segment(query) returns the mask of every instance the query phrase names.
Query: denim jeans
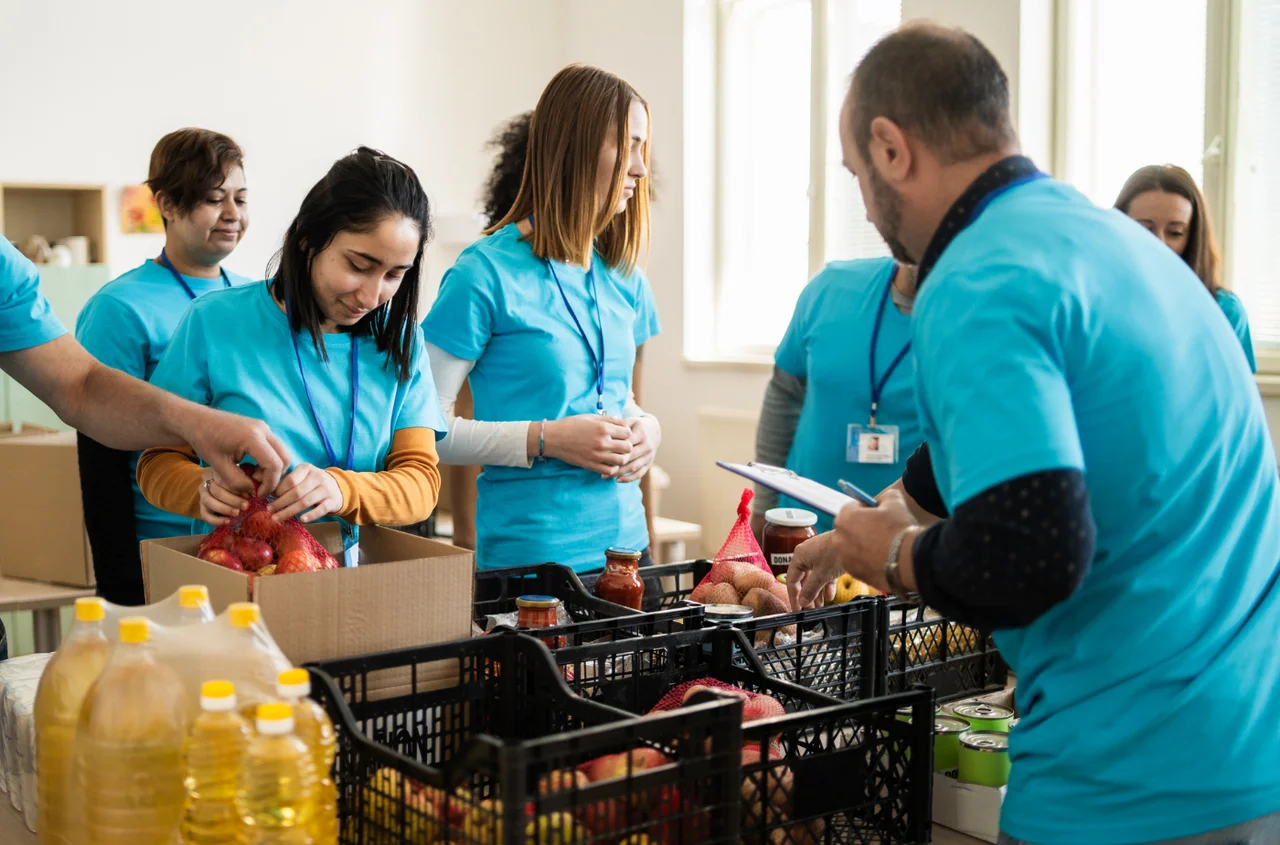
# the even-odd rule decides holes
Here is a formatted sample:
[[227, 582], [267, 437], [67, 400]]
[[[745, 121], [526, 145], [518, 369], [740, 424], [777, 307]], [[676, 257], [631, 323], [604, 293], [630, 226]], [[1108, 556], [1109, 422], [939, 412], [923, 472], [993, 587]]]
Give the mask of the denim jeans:
[[[1155, 841], [1141, 845], [1275, 845], [1280, 842], [1280, 811], [1272, 814], [1226, 828], [1201, 834], [1176, 839]], [[1031, 845], [1033, 844], [1001, 833], [997, 845]]]

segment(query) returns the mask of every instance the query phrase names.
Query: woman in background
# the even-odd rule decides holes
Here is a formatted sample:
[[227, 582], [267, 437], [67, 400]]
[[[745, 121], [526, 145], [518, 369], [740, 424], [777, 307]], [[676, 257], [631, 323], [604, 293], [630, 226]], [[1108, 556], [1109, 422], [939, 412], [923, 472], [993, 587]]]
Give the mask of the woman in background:
[[[158, 255], [108, 283], [89, 299], [77, 319], [76, 340], [104, 364], [149, 381], [178, 323], [193, 300], [206, 293], [248, 282], [222, 267], [242, 239], [250, 221], [242, 150], [229, 136], [203, 129], [185, 128], [163, 136], [151, 153], [147, 184], [155, 196], [165, 226], [165, 244]], [[91, 547], [98, 595], [118, 605], [141, 605], [145, 601], [139, 554], [140, 541], [190, 534], [191, 521], [159, 509], [147, 502], [134, 479], [140, 453], [113, 450], [79, 433], [79, 468], [86, 527]]]
[[1158, 237], [1192, 268], [1227, 317], [1240, 341], [1251, 370], [1256, 373], [1256, 365], [1247, 315], [1241, 299], [1222, 285], [1220, 256], [1204, 197], [1190, 174], [1182, 168], [1172, 165], [1151, 165], [1139, 169], [1125, 183], [1115, 203], [1115, 207], [1138, 222]]
[[639, 481], [650, 469], [662, 431], [656, 419], [640, 410], [632, 391], [637, 348], [659, 331], [652, 293], [638, 263], [648, 239], [649, 107], [630, 84], [602, 70], [575, 64], [559, 72], [543, 91], [530, 124], [527, 158], [516, 200], [480, 241], [465, 250], [443, 279], [438, 298], [424, 322], [432, 368], [447, 418], [463, 381], [470, 379], [477, 421], [458, 420], [440, 448], [443, 462], [485, 465], [478, 482], [477, 565], [487, 569], [553, 560], [582, 572], [601, 569], [608, 547], [648, 548], [649, 538]]
[[[259, 492], [276, 497], [269, 507], [279, 523], [296, 516], [304, 523], [336, 520], [341, 524], [348, 566], [358, 562], [356, 525], [408, 525], [428, 518], [440, 489], [435, 442], [446, 431], [416, 319], [423, 248], [431, 233], [430, 203], [415, 173], [394, 158], [364, 147], [338, 161], [305, 197], [277, 255], [275, 273], [266, 281], [208, 295], [191, 305], [151, 381], [192, 401], [265, 420], [298, 461], [274, 489]], [[149, 501], [169, 511], [216, 526], [237, 515], [246, 504], [186, 449], [152, 449], [144, 453], [138, 468], [139, 485]]]
[[[915, 267], [897, 264], [891, 258], [830, 262], [802, 291], [789, 325], [775, 353], [775, 366], [765, 394], [758, 426], [755, 460], [770, 465], [783, 466], [834, 489], [843, 478], [874, 496], [899, 479], [909, 457], [924, 440], [913, 393], [915, 365], [910, 346], [910, 313], [915, 294]], [[758, 484], [752, 503], [752, 527], [758, 539], [763, 531], [766, 510], [776, 507], [807, 507]], [[832, 517], [818, 513], [818, 532], [831, 530]]]

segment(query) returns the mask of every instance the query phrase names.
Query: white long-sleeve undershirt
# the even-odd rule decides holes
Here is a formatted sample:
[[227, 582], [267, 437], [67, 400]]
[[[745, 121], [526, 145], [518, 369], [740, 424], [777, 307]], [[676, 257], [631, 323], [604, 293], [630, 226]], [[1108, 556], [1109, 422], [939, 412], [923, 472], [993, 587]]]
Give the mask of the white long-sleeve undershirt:
[[[441, 407], [449, 429], [446, 437], [436, 444], [442, 464], [530, 467], [534, 464], [527, 451], [528, 428], [532, 421], [485, 421], [455, 417], [455, 407], [458, 394], [476, 363], [453, 355], [427, 341], [425, 346]], [[645, 415], [631, 394], [623, 411], [623, 418], [628, 420]]]

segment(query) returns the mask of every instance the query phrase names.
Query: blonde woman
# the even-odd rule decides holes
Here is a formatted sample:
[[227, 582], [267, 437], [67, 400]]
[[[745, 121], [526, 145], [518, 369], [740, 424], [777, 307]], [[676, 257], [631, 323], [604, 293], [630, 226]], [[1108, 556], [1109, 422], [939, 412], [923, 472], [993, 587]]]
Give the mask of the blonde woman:
[[[638, 347], [660, 331], [652, 291], [638, 265], [649, 234], [649, 114], [647, 104], [628, 82], [597, 68], [574, 64], [555, 75], [542, 94], [532, 117], [522, 182], [514, 204], [445, 274], [438, 298], [424, 322], [427, 349], [443, 409], [453, 428], [439, 446], [443, 463], [482, 464], [476, 522], [478, 566], [489, 569], [551, 560], [584, 572], [603, 567], [605, 549], [619, 546], [647, 552], [648, 534], [639, 481], [650, 469], [662, 434], [658, 421], [635, 404], [633, 374]], [[453, 420], [454, 404], [463, 381], [469, 381], [476, 420]]]

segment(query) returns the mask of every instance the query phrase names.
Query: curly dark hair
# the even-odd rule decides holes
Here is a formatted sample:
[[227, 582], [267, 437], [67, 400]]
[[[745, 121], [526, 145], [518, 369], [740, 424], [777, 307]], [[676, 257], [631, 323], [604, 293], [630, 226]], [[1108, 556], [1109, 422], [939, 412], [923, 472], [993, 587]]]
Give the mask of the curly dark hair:
[[497, 154], [493, 169], [484, 186], [483, 211], [489, 224], [499, 221], [513, 205], [522, 181], [527, 150], [532, 111], [526, 111], [504, 123], [486, 145], [487, 149], [495, 150]]
[[[482, 209], [489, 226], [501, 220], [514, 203], [521, 185], [527, 151], [532, 111], [525, 111], [502, 124], [486, 144], [486, 149], [497, 151], [494, 166], [485, 184], [482, 200]], [[651, 201], [653, 200], [655, 181], [652, 164], [649, 180]]]

